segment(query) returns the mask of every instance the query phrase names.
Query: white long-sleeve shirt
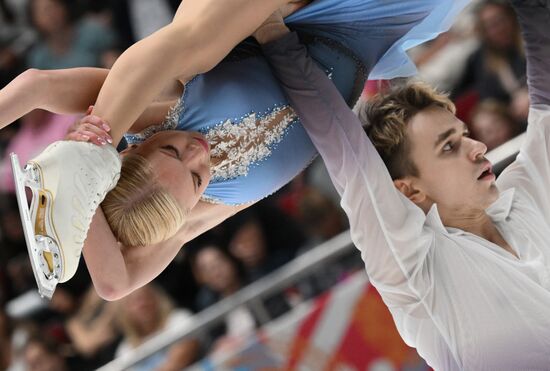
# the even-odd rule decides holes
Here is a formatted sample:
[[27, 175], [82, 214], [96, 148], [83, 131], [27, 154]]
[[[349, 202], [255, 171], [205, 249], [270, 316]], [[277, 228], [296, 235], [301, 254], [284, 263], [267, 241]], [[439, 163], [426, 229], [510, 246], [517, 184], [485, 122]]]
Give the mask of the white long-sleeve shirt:
[[361, 252], [371, 282], [379, 291], [392, 314], [399, 332], [407, 344], [416, 348], [421, 356], [436, 370], [550, 370], [550, 106], [541, 105], [531, 108], [527, 139], [516, 161], [502, 173], [497, 182], [501, 195], [486, 211], [505, 239], [519, 255], [519, 259], [495, 244], [470, 233], [444, 226], [439, 216], [436, 205], [426, 214], [396, 189], [382, 160], [364, 132], [358, 119], [349, 109], [332, 84], [309, 58], [293, 34], [263, 47], [264, 51], [286, 91], [293, 106], [326, 164], [332, 180], [341, 197], [341, 204], [349, 218], [352, 239]]

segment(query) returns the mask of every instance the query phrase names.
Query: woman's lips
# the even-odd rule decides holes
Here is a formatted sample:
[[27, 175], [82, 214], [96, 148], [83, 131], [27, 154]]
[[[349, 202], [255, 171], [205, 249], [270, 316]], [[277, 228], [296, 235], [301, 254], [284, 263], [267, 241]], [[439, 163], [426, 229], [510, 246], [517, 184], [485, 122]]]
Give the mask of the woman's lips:
[[194, 139], [198, 141], [208, 154], [210, 151], [210, 147], [207, 141], [202, 138], [198, 137], [194, 137]]

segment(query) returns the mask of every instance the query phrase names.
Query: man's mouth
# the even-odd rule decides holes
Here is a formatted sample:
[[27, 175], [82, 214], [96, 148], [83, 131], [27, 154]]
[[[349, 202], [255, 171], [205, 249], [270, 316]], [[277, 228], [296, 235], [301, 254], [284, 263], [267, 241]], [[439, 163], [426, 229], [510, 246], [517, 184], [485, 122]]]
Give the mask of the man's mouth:
[[490, 162], [488, 161], [486, 161], [482, 169], [482, 172], [478, 178], [478, 180], [493, 180], [497, 177], [495, 175], [492, 171], [492, 166]]

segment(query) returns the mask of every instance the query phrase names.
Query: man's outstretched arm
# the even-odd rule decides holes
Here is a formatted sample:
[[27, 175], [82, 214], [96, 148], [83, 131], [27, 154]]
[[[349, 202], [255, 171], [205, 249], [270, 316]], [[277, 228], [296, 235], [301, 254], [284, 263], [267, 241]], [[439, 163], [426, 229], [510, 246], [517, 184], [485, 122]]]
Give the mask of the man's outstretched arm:
[[334, 85], [309, 56], [305, 47], [300, 44], [295, 34], [288, 34], [278, 40], [264, 45], [264, 52], [286, 92], [292, 106], [300, 117], [301, 121], [324, 160], [332, 180], [342, 198], [341, 204], [349, 218], [352, 238], [357, 247], [361, 250], [370, 279], [387, 299], [391, 295], [392, 301], [401, 303], [419, 300], [419, 292], [425, 289], [428, 280], [411, 281], [412, 276], [420, 271], [431, 246], [431, 232], [424, 228], [425, 215], [421, 210], [397, 191], [382, 160], [366, 135], [357, 116], [350, 109]]
[[550, 0], [511, 0], [511, 3], [516, 12], [522, 31], [527, 61], [527, 73], [530, 102], [532, 106], [541, 104], [550, 105]]
[[527, 60], [527, 68], [528, 88], [530, 99], [530, 108], [526, 138], [515, 163], [508, 167], [499, 177], [497, 181], [500, 188], [515, 188], [530, 195], [547, 222], [550, 222], [550, 195], [548, 191], [550, 184], [550, 0], [510, 0], [517, 15], [521, 28]]

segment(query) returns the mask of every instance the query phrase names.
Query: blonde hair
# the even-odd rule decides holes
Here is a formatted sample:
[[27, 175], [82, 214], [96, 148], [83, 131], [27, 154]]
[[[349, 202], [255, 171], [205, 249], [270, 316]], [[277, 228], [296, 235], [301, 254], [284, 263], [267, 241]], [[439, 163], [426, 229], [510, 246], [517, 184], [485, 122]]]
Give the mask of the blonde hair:
[[455, 106], [447, 95], [438, 92], [427, 84], [417, 81], [394, 87], [387, 92], [377, 94], [356, 111], [365, 128], [366, 133], [382, 158], [391, 175], [392, 179], [400, 179], [409, 175], [418, 176], [418, 169], [410, 157], [410, 143], [407, 137], [407, 124], [416, 114], [423, 110], [434, 106], [443, 108], [454, 114]]
[[123, 159], [120, 179], [115, 188], [108, 193], [101, 205], [111, 230], [120, 243], [126, 246], [146, 246], [163, 241], [173, 236], [184, 225], [186, 213], [171, 194], [158, 183], [151, 165], [144, 157], [134, 154], [128, 154]]

